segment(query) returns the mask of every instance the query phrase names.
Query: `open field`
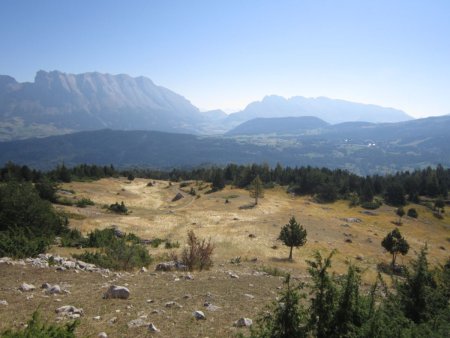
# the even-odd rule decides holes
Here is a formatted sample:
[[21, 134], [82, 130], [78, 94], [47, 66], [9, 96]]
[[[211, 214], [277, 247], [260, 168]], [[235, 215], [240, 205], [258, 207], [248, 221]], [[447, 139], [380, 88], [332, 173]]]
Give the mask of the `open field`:
[[[206, 186], [199, 192], [200, 183], [193, 182], [181, 189], [179, 184], [156, 180], [152, 186], [147, 186], [149, 180], [139, 179], [132, 181], [122, 179], [104, 179], [93, 182], [75, 182], [62, 185], [66, 199], [90, 198], [96, 205], [84, 208], [57, 205], [56, 208], [71, 216], [69, 225], [86, 233], [94, 229], [115, 226], [126, 232], [133, 232], [145, 239], [162, 238], [181, 243], [180, 249], [148, 248], [156, 262], [166, 260], [172, 252], [180, 253], [185, 242], [187, 231], [193, 229], [199, 237], [211, 238], [216, 247], [213, 259], [215, 265], [210, 271], [193, 272], [194, 280], [184, 280], [185, 272], [139, 272], [104, 275], [74, 270], [58, 271], [54, 268], [39, 268], [30, 266], [0, 264], [0, 299], [8, 301], [9, 305], [0, 307], [0, 332], [7, 327], [20, 327], [29, 319], [32, 312], [39, 307], [44, 317], [52, 321], [57, 317], [54, 312], [57, 307], [68, 304], [83, 308], [85, 313], [76, 332], [81, 337], [95, 337], [101, 331], [107, 332], [109, 337], [151, 337], [146, 328], [127, 328], [127, 322], [143, 316], [161, 330], [159, 337], [229, 337], [246, 330], [233, 327], [233, 322], [243, 316], [255, 319], [268, 303], [275, 299], [283, 281], [281, 277], [261, 274], [262, 269], [273, 268], [290, 271], [297, 280], [308, 281], [305, 259], [310, 259], [315, 249], [325, 253], [338, 249], [332, 264], [335, 272], [344, 273], [350, 260], [365, 271], [363, 275], [364, 288], [377, 276], [376, 264], [383, 261], [389, 262], [391, 257], [380, 245], [382, 238], [396, 226], [392, 222], [397, 220], [394, 208], [385, 205], [369, 214], [359, 207], [349, 208], [347, 200], [329, 204], [317, 204], [312, 198], [292, 196], [281, 187], [267, 190], [257, 206], [250, 207], [253, 202], [247, 191], [228, 187], [219, 192], [204, 194], [210, 188]], [[401, 231], [412, 247], [407, 256], [398, 258], [399, 263], [407, 263], [424, 244], [428, 244], [430, 264], [443, 263], [450, 255], [450, 220], [446, 217], [439, 221], [430, 210], [420, 205], [408, 205], [405, 210], [413, 206], [419, 213], [418, 220], [404, 216]], [[276, 240], [281, 228], [293, 216], [308, 230], [308, 241], [304, 247], [294, 250], [294, 262], [286, 261], [289, 249]], [[22, 282], [32, 283], [38, 287], [44, 282], [57, 283], [65, 287], [71, 293], [48, 297], [39, 289], [31, 293], [23, 293], [16, 290]], [[110, 284], [124, 285], [130, 288], [131, 296], [128, 300], [102, 300], [102, 294]], [[118, 215], [110, 212], [103, 206], [123, 201], [131, 212], [127, 215]], [[75, 252], [80, 254], [82, 249], [53, 247], [51, 252], [65, 256]], [[191, 316], [194, 310], [204, 310], [207, 321], [197, 321]], [[165, 308], [165, 302], [177, 301], [183, 308]], [[215, 311], [208, 311], [204, 306], [204, 301], [220, 307]], [[230, 260], [239, 255], [242, 259], [241, 265], [231, 264]], [[191, 187], [197, 190], [199, 198], [187, 194]], [[180, 192], [185, 196], [173, 203], [173, 197]], [[240, 278], [230, 278], [229, 271], [236, 273]], [[349, 222], [348, 218], [358, 218], [361, 222]], [[109, 322], [114, 316], [118, 319], [113, 325]]]
[[[74, 196], [91, 198], [97, 206], [84, 208], [62, 207], [67, 212], [84, 215], [84, 219], [71, 219], [71, 225], [85, 233], [97, 228], [104, 228], [115, 224], [123, 231], [135, 233], [142, 238], [151, 239], [157, 237], [185, 243], [186, 232], [192, 228], [199, 237], [210, 237], [216, 246], [215, 261], [222, 262], [237, 256], [248, 259], [257, 258], [258, 262], [304, 273], [306, 266], [305, 261], [315, 250], [328, 251], [336, 248], [338, 252], [335, 258], [335, 267], [339, 273], [345, 271], [347, 261], [355, 261], [357, 255], [364, 257], [358, 264], [368, 269], [368, 275], [375, 271], [376, 264], [383, 260], [388, 262], [390, 257], [380, 245], [382, 238], [396, 226], [392, 222], [396, 221], [395, 208], [384, 205], [379, 209], [367, 214], [360, 207], [348, 208], [348, 201], [341, 201], [331, 204], [319, 204], [309, 197], [298, 197], [287, 194], [282, 187], [266, 190], [265, 196], [255, 208], [244, 208], [251, 205], [253, 201], [246, 190], [228, 187], [220, 192], [205, 194], [208, 187], [199, 192], [201, 198], [196, 198], [186, 193], [191, 186], [198, 190], [195, 181], [190, 186], [179, 189], [179, 183], [169, 186], [168, 182], [158, 181], [151, 187], [146, 187], [149, 180], [137, 179], [131, 182], [125, 179], [105, 179], [89, 183], [72, 183], [64, 185], [65, 189], [76, 191]], [[404, 217], [401, 231], [411, 246], [411, 252], [405, 257], [399, 257], [400, 261], [407, 262], [427, 242], [430, 262], [435, 264], [443, 261], [449, 256], [450, 244], [450, 221], [445, 218], [440, 220], [433, 216], [431, 211], [423, 206], [411, 204], [404, 208], [414, 207], [419, 213], [418, 219]], [[282, 225], [286, 224], [292, 215], [308, 230], [308, 241], [304, 247], [294, 251], [294, 263], [285, 261], [289, 251], [277, 239]], [[130, 215], [118, 215], [107, 212], [102, 206], [122, 201], [132, 211]], [[170, 201], [179, 191], [186, 197], [176, 202]], [[345, 218], [359, 218], [361, 223], [346, 222]], [[153, 252], [159, 253], [168, 252], [162, 249]], [[350, 239], [352, 243], [348, 243], [345, 239]]]

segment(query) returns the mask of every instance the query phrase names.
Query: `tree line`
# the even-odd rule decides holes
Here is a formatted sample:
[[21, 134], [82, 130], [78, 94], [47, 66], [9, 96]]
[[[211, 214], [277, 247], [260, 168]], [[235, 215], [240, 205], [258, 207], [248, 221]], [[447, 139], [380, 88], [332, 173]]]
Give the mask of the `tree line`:
[[161, 179], [177, 182], [185, 180], [199, 180], [211, 182], [213, 189], [222, 189], [227, 183], [240, 188], [247, 188], [255, 178], [259, 177], [265, 188], [270, 188], [276, 184], [288, 187], [288, 192], [303, 195], [315, 195], [319, 201], [332, 202], [340, 198], [345, 199], [356, 199], [358, 203], [372, 203], [375, 196], [382, 196], [388, 204], [402, 206], [408, 201], [419, 202], [420, 196], [447, 199], [450, 186], [450, 170], [439, 165], [435, 168], [429, 167], [412, 171], [403, 171], [388, 175], [359, 176], [348, 171], [339, 169], [317, 168], [308, 166], [302, 167], [283, 167], [279, 164], [274, 167], [264, 164], [241, 165], [229, 164], [223, 167], [212, 166], [189, 169], [173, 169], [169, 171], [137, 168], [124, 170], [117, 170], [113, 165], [107, 166], [102, 166], [82, 164], [69, 168], [62, 164], [47, 172], [32, 169], [26, 166], [7, 163], [0, 171], [0, 182], [9, 180], [39, 182], [47, 180], [54, 182], [69, 182], [73, 180], [93, 180], [108, 177], [115, 177], [124, 176], [131, 179], [135, 177], [153, 179]]

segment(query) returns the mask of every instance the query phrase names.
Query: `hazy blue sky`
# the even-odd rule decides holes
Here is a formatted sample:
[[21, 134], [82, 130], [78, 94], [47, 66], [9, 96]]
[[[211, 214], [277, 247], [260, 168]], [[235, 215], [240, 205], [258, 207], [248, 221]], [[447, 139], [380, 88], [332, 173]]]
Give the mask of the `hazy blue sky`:
[[1, 0], [0, 5], [0, 74], [8, 74], [20, 81], [32, 81], [37, 70], [58, 70], [74, 73], [93, 71], [148, 76], [157, 84], [167, 87], [183, 95], [201, 109], [223, 108], [229, 111], [241, 109], [248, 103], [269, 94], [276, 94], [288, 97], [298, 95], [310, 97], [325, 96], [394, 107], [404, 110], [415, 117], [450, 113], [450, 1], [425, 0], [421, 1], [371, 0], [342, 1], [338, 0], [282, 1], [245, 0], [161, 1], [39, 0]]

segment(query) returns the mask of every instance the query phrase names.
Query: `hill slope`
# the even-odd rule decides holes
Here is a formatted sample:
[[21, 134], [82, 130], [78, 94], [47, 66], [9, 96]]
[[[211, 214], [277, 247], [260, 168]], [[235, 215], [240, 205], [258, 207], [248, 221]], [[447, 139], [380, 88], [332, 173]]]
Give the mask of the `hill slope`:
[[226, 133], [226, 135], [246, 135], [269, 134], [301, 134], [309, 130], [326, 127], [328, 123], [316, 117], [305, 116], [303, 117], [294, 117], [272, 118], [256, 118], [243, 123]]
[[6, 142], [0, 143], [0, 163], [11, 161], [39, 168], [50, 168], [63, 161], [68, 165], [84, 163], [111, 164], [122, 167], [135, 165], [159, 168], [165, 168], [213, 164], [266, 162], [274, 166], [278, 162], [284, 165], [295, 166], [306, 165], [347, 169], [360, 174], [381, 173], [413, 169], [440, 163], [445, 166], [450, 166], [450, 116], [444, 116], [390, 124], [348, 123], [325, 127], [310, 135], [271, 136], [203, 137], [192, 135], [145, 131], [117, 131], [107, 130], [84, 132], [45, 138]]

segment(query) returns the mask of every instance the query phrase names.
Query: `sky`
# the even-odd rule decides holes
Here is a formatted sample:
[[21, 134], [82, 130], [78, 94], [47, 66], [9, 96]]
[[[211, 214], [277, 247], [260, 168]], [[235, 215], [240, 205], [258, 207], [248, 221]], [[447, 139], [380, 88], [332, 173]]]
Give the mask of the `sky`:
[[230, 112], [241, 110], [249, 103], [269, 95], [318, 97], [323, 96], [402, 109], [413, 117], [420, 117], [450, 114], [450, 1], [444, 0], [308, 0], [272, 0], [179, 0], [129, 0], [125, 1], [107, 0], [1, 0], [0, 5], [0, 74], [11, 75], [20, 82], [33, 81], [37, 70], [58, 70], [70, 73], [97, 72], [149, 77], [156, 83], [181, 94], [202, 110], [221, 109]]

